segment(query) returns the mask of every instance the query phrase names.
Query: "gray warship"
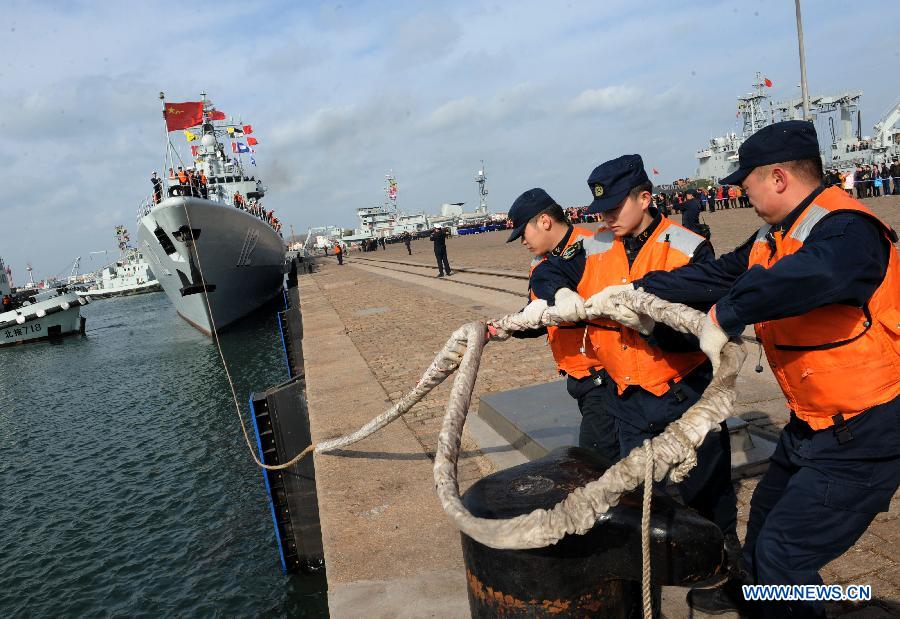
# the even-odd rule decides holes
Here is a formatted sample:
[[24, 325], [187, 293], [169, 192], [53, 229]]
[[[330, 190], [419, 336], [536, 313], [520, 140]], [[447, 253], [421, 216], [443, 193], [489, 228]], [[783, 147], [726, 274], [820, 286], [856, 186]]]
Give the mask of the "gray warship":
[[[896, 127], [900, 119], [900, 98], [893, 104], [875, 125], [871, 135], [864, 135], [860, 109], [861, 91], [850, 91], [839, 94], [810, 96], [810, 109], [818, 131], [823, 163], [826, 169], [846, 170], [861, 165], [886, 163], [900, 157], [900, 130]], [[802, 98], [773, 102], [768, 93], [771, 83], [757, 72], [753, 90], [737, 99], [740, 130], [711, 138], [706, 146], [695, 153], [698, 163], [695, 177], [717, 182], [738, 168], [738, 147], [751, 135], [766, 125], [783, 120], [802, 119]]]
[[[193, 148], [192, 168], [196, 178], [205, 175], [206, 183], [186, 182], [163, 173], [158, 192], [143, 201], [138, 211], [138, 235], [139, 247], [178, 314], [191, 325], [207, 335], [224, 328], [259, 308], [277, 294], [282, 283], [286, 264], [284, 243], [276, 224], [260, 202], [266, 191], [261, 181], [247, 173], [239, 159], [226, 154], [223, 141], [235, 131], [235, 125], [224, 120], [202, 92], [202, 119], [197, 126], [191, 128], [199, 144]], [[166, 165], [188, 169], [167, 135]]]

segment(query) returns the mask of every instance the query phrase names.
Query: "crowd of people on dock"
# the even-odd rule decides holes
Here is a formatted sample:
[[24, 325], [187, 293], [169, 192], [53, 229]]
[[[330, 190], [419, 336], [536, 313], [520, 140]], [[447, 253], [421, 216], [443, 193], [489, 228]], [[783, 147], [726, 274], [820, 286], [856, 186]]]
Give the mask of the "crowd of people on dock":
[[855, 169], [845, 170], [832, 169], [827, 171], [824, 182], [826, 186], [837, 186], [842, 188], [851, 196], [855, 194], [858, 199], [894, 195], [900, 195], [900, 160], [895, 159], [889, 164], [885, 162], [880, 166], [876, 164], [857, 165]]

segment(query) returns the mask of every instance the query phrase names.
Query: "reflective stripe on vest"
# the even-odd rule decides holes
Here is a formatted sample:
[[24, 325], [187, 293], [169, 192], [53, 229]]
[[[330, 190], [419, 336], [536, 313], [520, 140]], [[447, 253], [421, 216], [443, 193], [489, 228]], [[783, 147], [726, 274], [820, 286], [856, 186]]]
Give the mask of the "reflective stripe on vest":
[[[576, 325], [547, 326], [548, 342], [557, 365], [558, 370], [576, 378], [583, 378], [591, 375], [591, 369], [600, 369], [600, 363], [589, 344], [586, 325], [580, 323]], [[594, 233], [587, 228], [574, 227], [565, 247], [567, 248], [580, 240], [584, 242], [590, 240]], [[530, 273], [547, 258], [539, 257], [532, 260]], [[529, 298], [534, 301], [537, 297], [529, 289]]]
[[[834, 417], [839, 414], [846, 420], [900, 395], [900, 264], [896, 248], [892, 247], [884, 280], [862, 308], [839, 304], [825, 305], [798, 316], [758, 323], [754, 327], [791, 410], [817, 431], [834, 425]], [[842, 189], [832, 187], [823, 191], [798, 218], [786, 235], [776, 234], [776, 250], [774, 254], [765, 239], [771, 228], [767, 225], [761, 228], [751, 249], [748, 265], [770, 268], [781, 259], [799, 251], [815, 226], [827, 216], [836, 212], [856, 212], [877, 222], [887, 239], [894, 241], [897, 235], [862, 204], [848, 196]]]
[[[657, 228], [643, 246], [630, 268], [622, 240], [615, 238], [612, 232], [604, 230], [594, 235], [594, 252], [588, 255], [584, 276], [578, 290], [582, 297], [587, 298], [608, 286], [627, 283], [655, 270], [672, 270], [689, 262], [697, 248], [705, 239], [701, 236], [664, 217]], [[646, 340], [635, 331], [610, 320], [597, 321], [603, 328], [590, 328], [589, 335], [598, 359], [617, 385], [620, 395], [628, 385], [636, 385], [656, 395], [663, 395], [669, 390], [672, 381], [677, 382], [705, 361], [706, 357], [702, 352], [678, 353], [664, 352], [648, 344]]]

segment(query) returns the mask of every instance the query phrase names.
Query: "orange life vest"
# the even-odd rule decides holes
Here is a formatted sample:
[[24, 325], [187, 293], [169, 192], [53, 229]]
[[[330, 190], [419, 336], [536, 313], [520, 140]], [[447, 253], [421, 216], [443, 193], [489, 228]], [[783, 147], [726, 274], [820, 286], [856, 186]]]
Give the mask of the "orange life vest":
[[[764, 347], [768, 360], [791, 409], [815, 430], [826, 429], [835, 423], [833, 417], [839, 414], [846, 420], [900, 395], [900, 267], [896, 248], [892, 247], [884, 280], [862, 308], [838, 304], [825, 305], [801, 315], [755, 324], [755, 330]], [[782, 258], [800, 250], [813, 227], [831, 213], [845, 211], [861, 213], [877, 222], [888, 239], [896, 243], [896, 233], [862, 204], [850, 197], [841, 188], [832, 187], [826, 189], [804, 210], [786, 233], [775, 232], [776, 250], [773, 255], [766, 240], [770, 228], [767, 224], [760, 229], [752, 246], [748, 266], [770, 268]]]
[[342, 249], [339, 245], [335, 245], [334, 248], [335, 255], [336, 254], [341, 254], [343, 250]]
[[188, 177], [186, 173], [182, 171], [178, 172], [178, 177], [179, 181], [182, 185], [186, 185], [188, 181]]
[[[610, 231], [601, 229], [593, 238], [585, 242], [587, 262], [583, 279], [577, 291], [586, 298], [609, 286], [624, 284], [640, 278], [649, 272], [659, 270], [670, 271], [689, 263], [695, 251], [706, 239], [663, 216], [660, 223], [645, 243], [630, 268], [623, 241]], [[636, 385], [657, 396], [665, 395], [673, 382], [678, 382], [705, 361], [706, 357], [702, 352], [665, 352], [651, 345], [636, 331], [613, 320], [595, 320], [601, 326], [589, 329], [590, 339], [597, 357], [616, 384], [621, 395], [628, 385]]]
[[[559, 370], [574, 378], [584, 378], [591, 375], [591, 369], [598, 370], [602, 365], [594, 354], [588, 340], [587, 325], [581, 324], [547, 326], [548, 342]], [[590, 239], [594, 233], [588, 229], [574, 226], [565, 247], [567, 249], [578, 241], [584, 239]], [[547, 259], [544, 257], [532, 259], [530, 273]], [[529, 289], [529, 298], [534, 301], [537, 297]]]

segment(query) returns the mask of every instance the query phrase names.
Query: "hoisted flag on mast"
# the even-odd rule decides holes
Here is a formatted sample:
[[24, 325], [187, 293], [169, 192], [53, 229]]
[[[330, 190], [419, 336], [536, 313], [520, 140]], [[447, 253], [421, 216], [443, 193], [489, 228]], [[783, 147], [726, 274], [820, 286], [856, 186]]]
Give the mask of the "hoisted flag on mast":
[[237, 154], [244, 153], [250, 153], [250, 148], [241, 142], [232, 142], [232, 147], [233, 153]]
[[167, 129], [169, 132], [186, 129], [198, 125], [202, 122], [203, 108], [203, 102], [182, 102], [180, 103], [166, 103], [163, 113], [166, 123]]
[[214, 109], [210, 112], [209, 117], [210, 120], [226, 120], [226, 113]]
[[254, 137], [248, 137], [247, 140], [248, 145], [252, 146], [254, 145], [258, 145], [258, 140]]

